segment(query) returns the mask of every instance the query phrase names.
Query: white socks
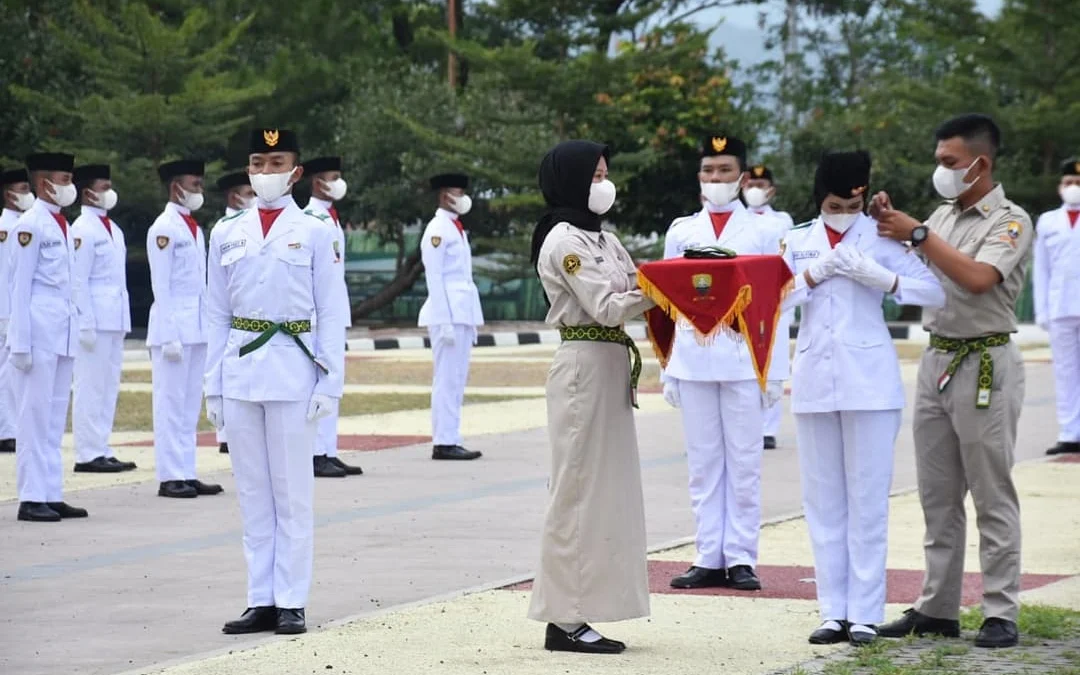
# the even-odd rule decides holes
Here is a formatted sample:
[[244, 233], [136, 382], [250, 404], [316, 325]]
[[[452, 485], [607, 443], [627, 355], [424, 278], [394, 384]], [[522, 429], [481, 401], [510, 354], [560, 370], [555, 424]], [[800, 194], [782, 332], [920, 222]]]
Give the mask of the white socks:
[[590, 628], [580, 635], [574, 634], [587, 624], [582, 623], [577, 624], [555, 624], [559, 629], [572, 636], [576, 639], [588, 643], [593, 643], [602, 639], [602, 636], [594, 630]]
[[827, 620], [820, 626], [818, 630], [829, 630], [837, 632], [841, 632], [843, 630], [843, 626], [838, 622], [834, 620]]
[[866, 625], [858, 624], [852, 624], [849, 629], [849, 632], [854, 633], [862, 633], [872, 635], [876, 635], [877, 631], [873, 628]]

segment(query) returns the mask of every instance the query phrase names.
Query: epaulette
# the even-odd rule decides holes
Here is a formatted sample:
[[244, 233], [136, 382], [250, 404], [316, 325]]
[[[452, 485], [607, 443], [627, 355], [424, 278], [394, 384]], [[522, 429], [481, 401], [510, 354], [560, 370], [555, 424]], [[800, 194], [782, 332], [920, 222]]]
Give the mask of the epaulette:
[[796, 230], [808, 228], [810, 226], [815, 222], [815, 220], [811, 220], [806, 222], [798, 224], [792, 226], [791, 230]]
[[679, 217], [672, 221], [668, 229], [669, 231], [676, 225], [680, 223], [691, 219], [699, 215], [695, 213], [696, 214], [691, 214], [683, 217]]
[[217, 221], [217, 224], [223, 223], [237, 218], [243, 215], [247, 210], [241, 210], [236, 213], [224, 217]]
[[317, 218], [324, 222], [326, 222], [331, 219], [329, 214], [325, 214], [317, 213], [309, 209], [305, 209], [304, 212], [307, 215]]

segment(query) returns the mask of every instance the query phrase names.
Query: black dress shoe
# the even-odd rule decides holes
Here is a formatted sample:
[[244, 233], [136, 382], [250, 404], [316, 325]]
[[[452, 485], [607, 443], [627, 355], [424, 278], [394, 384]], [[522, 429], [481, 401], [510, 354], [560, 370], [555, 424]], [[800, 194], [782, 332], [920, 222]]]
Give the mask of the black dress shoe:
[[272, 631], [276, 630], [278, 617], [277, 609], [272, 606], [262, 606], [258, 607], [247, 608], [240, 618], [225, 623], [222, 630], [225, 634], [243, 634]]
[[1057, 444], [1046, 451], [1046, 454], [1051, 456], [1055, 455], [1073, 453], [1080, 453], [1080, 442], [1058, 442]]
[[684, 574], [674, 577], [670, 582], [671, 588], [687, 589], [717, 587], [727, 587], [727, 574], [725, 569], [713, 569], [695, 566], [691, 566]]
[[886, 638], [901, 638], [910, 635], [922, 636], [933, 635], [957, 639], [960, 635], [960, 625], [958, 620], [938, 619], [924, 615], [913, 609], [908, 609], [900, 619], [883, 625], [877, 628], [878, 635]]
[[229, 450], [228, 443], [227, 442], [223, 442], [219, 444], [219, 453], [225, 454], [229, 454]]
[[318, 455], [313, 457], [314, 477], [329, 477], [338, 478], [347, 476], [346, 470], [332, 463], [327, 455]]
[[739, 565], [729, 568], [727, 572], [728, 580], [728, 587], [736, 590], [751, 591], [756, 591], [761, 590], [762, 586], [760, 580], [751, 566], [747, 565]]
[[275, 633], [280, 634], [298, 634], [306, 632], [305, 612], [303, 608], [287, 609], [289, 608], [278, 608], [277, 615]]
[[1016, 623], [1002, 618], [992, 617], [984, 621], [975, 640], [975, 646], [982, 648], [1005, 648], [1017, 646], [1019, 639], [1018, 629]]
[[128, 471], [133, 470], [137, 468], [136, 462], [121, 461], [114, 457], [108, 457], [107, 460], [109, 463], [122, 467], [121, 471]]
[[831, 622], [838, 624], [838, 628], [834, 629], [824, 624], [831, 623], [827, 620], [823, 625], [811, 633], [808, 640], [810, 644], [821, 645], [837, 644], [846, 641], [848, 638], [847, 630], [848, 626], [847, 622], [843, 620], [831, 620]]
[[854, 624], [848, 624], [848, 633], [851, 645], [857, 647], [864, 647], [872, 645], [878, 640], [878, 636], [875, 625], [862, 624], [862, 627], [873, 629], [873, 632], [861, 630], [859, 631], [850, 631]]
[[764, 436], [764, 441], [763, 443], [764, 449], [768, 450], [777, 449], [777, 442], [775, 436]]
[[117, 473], [126, 470], [121, 466], [111, 462], [104, 456], [99, 456], [88, 462], [76, 463], [74, 466], [74, 472], [105, 473]]
[[218, 484], [208, 484], [196, 479], [190, 479], [183, 482], [194, 489], [198, 495], [215, 495], [223, 492], [223, 487]]
[[19, 506], [17, 519], [20, 521], [45, 522], [57, 522], [61, 520], [60, 514], [55, 511], [45, 503], [37, 502], [21, 502]]
[[47, 506], [54, 511], [59, 514], [61, 518], [84, 518], [88, 517], [88, 511], [82, 508], [70, 506], [64, 502], [48, 502]]
[[478, 451], [470, 451], [459, 445], [435, 445], [433, 448], [432, 459], [437, 460], [473, 460], [482, 456], [482, 453]]
[[15, 439], [2, 439], [0, 442], [0, 453], [14, 453], [16, 450], [16, 443]]
[[597, 654], [617, 654], [623, 652], [626, 647], [624, 643], [601, 637], [597, 642], [585, 642], [579, 638], [591, 629], [588, 624], [584, 624], [569, 634], [553, 624], [548, 624], [546, 629], [545, 650]]
[[337, 457], [327, 457], [328, 461], [335, 466], [345, 471], [346, 475], [363, 475], [362, 467], [349, 465], [345, 463]]
[[196, 489], [182, 480], [175, 480], [162, 482], [159, 487], [158, 496], [173, 498], [194, 498], [199, 495]]

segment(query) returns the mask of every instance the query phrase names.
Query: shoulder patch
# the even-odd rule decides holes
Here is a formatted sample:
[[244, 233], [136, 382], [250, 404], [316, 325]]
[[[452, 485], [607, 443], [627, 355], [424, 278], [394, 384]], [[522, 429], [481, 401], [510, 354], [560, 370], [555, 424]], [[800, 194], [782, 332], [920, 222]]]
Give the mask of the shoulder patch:
[[441, 244], [442, 240], [443, 239], [439, 236], [432, 236], [430, 239], [432, 246], [436, 248]]
[[18, 241], [20, 245], [24, 247], [28, 246], [31, 242], [33, 237], [32, 233], [23, 231], [18, 233]]
[[565, 271], [570, 275], [574, 275], [581, 269], [581, 261], [579, 256], [575, 254], [568, 254], [563, 259], [562, 264]]
[[0, 230], [0, 243], [2, 243], [6, 242], [6, 241], [8, 234], [6, 230]]
[[167, 247], [170, 241], [169, 236], [156, 236], [156, 244], [159, 249], [163, 249]]
[[81, 246], [82, 242], [82, 238], [75, 237], [74, 240], [74, 246], [75, 250], [78, 250]]
[[326, 222], [330, 220], [329, 214], [317, 213], [309, 209], [305, 209], [304, 212], [307, 215], [317, 218], [321, 221]]
[[1009, 237], [1014, 240], [1018, 238], [1022, 232], [1023, 227], [1020, 222], [1015, 220], [1009, 222], [1007, 226], [1007, 232]]
[[791, 229], [793, 230], [804, 229], [809, 227], [816, 221], [811, 220], [805, 222], [794, 225]]

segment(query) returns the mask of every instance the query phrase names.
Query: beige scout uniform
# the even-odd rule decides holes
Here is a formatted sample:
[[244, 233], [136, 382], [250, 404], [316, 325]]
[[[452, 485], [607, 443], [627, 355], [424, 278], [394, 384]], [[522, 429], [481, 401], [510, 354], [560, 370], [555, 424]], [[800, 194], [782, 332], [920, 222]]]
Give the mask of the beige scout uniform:
[[967, 292], [931, 264], [947, 295], [943, 308], [924, 311], [924, 328], [931, 333], [932, 346], [925, 351], [919, 370], [913, 422], [920, 498], [926, 523], [925, 550], [927, 572], [922, 594], [914, 607], [922, 614], [941, 619], [958, 619], [965, 551], [965, 495], [970, 486], [979, 522], [984, 616], [1016, 621], [1019, 607], [1020, 557], [1021, 539], [1018, 497], [1011, 478], [1018, 421], [1024, 398], [1025, 374], [1018, 346], [1002, 337], [984, 351], [990, 357], [981, 359], [982, 351], [975, 347], [948, 378], [958, 345], [942, 344], [937, 338], [960, 340], [1005, 336], [1016, 331], [1015, 302], [1022, 288], [1034, 231], [1028, 213], [1007, 199], [1000, 184], [968, 210], [949, 204], [939, 207], [926, 222], [930, 229], [966, 255], [996, 268], [1004, 280], [982, 295]]
[[[630, 393], [631, 373], [625, 344], [568, 340], [561, 343], [554, 358], [547, 381], [548, 427], [552, 454], [549, 507], [545, 518], [540, 561], [528, 614], [531, 619], [553, 623], [610, 622], [649, 615], [645, 520], [637, 440]], [[612, 234], [586, 231], [562, 222], [549, 233], [539, 254], [538, 273], [551, 304], [546, 323], [560, 328], [590, 326], [616, 327], [654, 305], [636, 287], [636, 267], [618, 239]]]

